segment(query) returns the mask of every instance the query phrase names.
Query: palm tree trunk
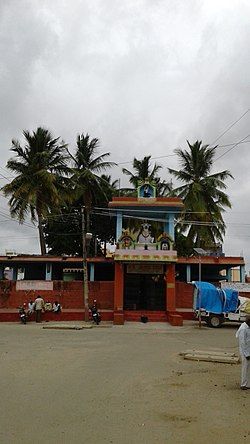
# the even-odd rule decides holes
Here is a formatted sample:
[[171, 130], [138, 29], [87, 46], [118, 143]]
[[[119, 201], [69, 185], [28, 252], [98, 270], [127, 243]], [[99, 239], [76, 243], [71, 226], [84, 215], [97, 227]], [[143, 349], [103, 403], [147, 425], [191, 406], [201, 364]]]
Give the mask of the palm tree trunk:
[[86, 232], [89, 232], [90, 230], [90, 214], [92, 206], [92, 198], [91, 194], [89, 190], [86, 190], [84, 194], [84, 203], [86, 211]]
[[38, 223], [39, 237], [40, 243], [41, 255], [46, 255], [46, 246], [44, 234], [42, 222], [42, 218], [40, 214], [38, 214]]

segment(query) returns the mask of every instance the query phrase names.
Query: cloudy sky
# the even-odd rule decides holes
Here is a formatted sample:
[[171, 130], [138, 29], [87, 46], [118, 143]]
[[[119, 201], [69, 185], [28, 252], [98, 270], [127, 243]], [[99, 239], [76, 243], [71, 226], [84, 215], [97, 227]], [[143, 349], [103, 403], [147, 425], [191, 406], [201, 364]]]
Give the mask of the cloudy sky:
[[[122, 164], [112, 171], [113, 179], [121, 178], [121, 186], [126, 184], [126, 178], [121, 172], [122, 165], [130, 169], [134, 155], [141, 159], [145, 154], [163, 158], [157, 160], [163, 167], [161, 176], [168, 181], [167, 167], [178, 168], [178, 162], [172, 151], [177, 147], [185, 148], [187, 138], [191, 143], [198, 139], [207, 144], [219, 144], [213, 172], [229, 169], [235, 178], [226, 182], [233, 209], [226, 213], [227, 231], [224, 248], [227, 255], [244, 255], [250, 271], [250, 152], [250, 104], [249, 96], [250, 76], [249, 27], [250, 5], [248, 0], [114, 0], [1, 0], [0, 5], [0, 128], [1, 142], [0, 181], [2, 185], [12, 177], [5, 167], [9, 157], [12, 137], [22, 141], [22, 129], [34, 130], [39, 126], [46, 126], [56, 136], [63, 137], [73, 151], [77, 133], [87, 132], [101, 140], [100, 152], [110, 152], [112, 161]], [[9, 220], [6, 199], [0, 199], [0, 254], [11, 248], [20, 253], [39, 252], [36, 229], [32, 228], [29, 221], [20, 227], [17, 222]]]

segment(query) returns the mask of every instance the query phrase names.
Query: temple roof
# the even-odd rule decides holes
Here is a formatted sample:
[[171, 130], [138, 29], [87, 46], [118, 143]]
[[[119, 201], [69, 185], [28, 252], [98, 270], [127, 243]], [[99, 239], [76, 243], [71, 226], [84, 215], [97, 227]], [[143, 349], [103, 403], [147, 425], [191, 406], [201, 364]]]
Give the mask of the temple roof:
[[116, 211], [120, 213], [126, 213], [138, 217], [149, 219], [151, 218], [159, 220], [162, 215], [162, 219], [165, 220], [166, 215], [171, 213], [175, 214], [180, 212], [184, 207], [184, 205], [181, 199], [173, 197], [174, 198], [166, 197], [147, 198], [125, 197], [114, 197], [108, 205], [111, 210]]
[[179, 210], [185, 207], [181, 199], [176, 197], [164, 197], [148, 198], [126, 197], [113, 197], [111, 202], [107, 205], [111, 208], [115, 208], [120, 209], [130, 207], [145, 207], [145, 208], [149, 207], [153, 208], [154, 207], [158, 209], [161, 207], [165, 209], [168, 207], [173, 207]]

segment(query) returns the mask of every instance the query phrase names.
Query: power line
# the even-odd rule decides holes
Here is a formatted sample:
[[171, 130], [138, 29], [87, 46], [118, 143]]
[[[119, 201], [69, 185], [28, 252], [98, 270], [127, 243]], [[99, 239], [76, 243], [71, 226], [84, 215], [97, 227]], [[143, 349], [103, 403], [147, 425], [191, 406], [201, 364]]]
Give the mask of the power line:
[[[110, 208], [106, 207], [107, 208], [99, 207], [93, 207], [93, 210], [116, 211], [118, 210], [114, 208]], [[194, 212], [186, 210], [187, 213], [192, 214], [210, 214], [210, 212], [201, 211], [199, 212]], [[136, 209], [136, 212], [145, 213], [147, 213], [151, 210]], [[124, 210], [127, 212], [131, 212], [135, 211], [134, 209], [130, 209], [128, 208], [124, 209], [124, 208], [120, 210]], [[158, 210], [154, 212], [157, 213], [167, 214], [166, 213], [166, 211], [160, 210]], [[175, 214], [178, 212], [174, 211], [168, 211], [168, 214]], [[181, 212], [180, 213], [181, 215]]]
[[245, 136], [240, 142], [239, 142], [234, 145], [225, 152], [215, 159], [214, 162], [218, 160], [224, 156], [229, 152], [232, 150], [246, 139], [250, 136], [250, 135]]
[[[0, 170], [1, 168], [4, 172], [8, 172], [9, 174], [9, 170], [1, 166], [0, 165]], [[14, 178], [14, 176], [10, 175], [10, 177]], [[3, 177], [5, 177], [4, 175]]]
[[6, 218], [8, 222], [11, 221], [18, 223], [19, 225], [26, 226], [31, 228], [36, 229], [33, 225], [28, 223], [24, 221], [20, 223], [19, 221], [13, 218], [7, 213], [2, 210], [0, 210], [0, 215]]
[[[250, 143], [250, 140], [246, 140], [248, 141], [241, 141], [217, 146], [216, 149], [220, 148], [224, 148], [228, 146], [233, 146], [244, 143]], [[170, 154], [166, 155], [154, 157], [151, 157], [150, 160], [156, 160], [171, 157], [176, 157], [179, 155], [175, 154]], [[133, 160], [130, 161], [122, 162], [117, 163], [117, 166], [128, 164], [132, 164], [133, 162]], [[213, 145], [212, 143], [211, 145]]]
[[33, 238], [37, 239], [37, 236], [33, 236], [21, 237], [5, 236], [0, 236], [0, 238], [10, 239], [17, 240], [22, 239], [22, 240], [26, 239], [30, 239]]
[[224, 135], [234, 126], [249, 112], [249, 109], [247, 109], [240, 117], [231, 124], [230, 125], [227, 129], [214, 140], [211, 145], [212, 145]]
[[[150, 217], [136, 216], [125, 214], [123, 214], [123, 218], [133, 219], [138, 220], [144, 220], [157, 222], [161, 222], [165, 223], [167, 222], [166, 218], [158, 218]], [[212, 222], [192, 221], [174, 221], [177, 223], [187, 225], [191, 225], [210, 226], [216, 226], [218, 225], [217, 222]], [[103, 216], [116, 217], [116, 214], [111, 214], [108, 212], [95, 212], [94, 214]]]

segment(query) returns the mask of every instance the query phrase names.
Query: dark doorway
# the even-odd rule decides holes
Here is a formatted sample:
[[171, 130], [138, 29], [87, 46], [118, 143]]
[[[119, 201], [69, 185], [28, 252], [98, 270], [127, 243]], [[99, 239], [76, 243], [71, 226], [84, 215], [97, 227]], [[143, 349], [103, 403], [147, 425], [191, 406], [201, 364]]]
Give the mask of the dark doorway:
[[124, 291], [124, 310], [142, 310], [159, 311], [166, 310], [165, 283], [163, 275], [149, 274], [130, 274], [125, 274]]

